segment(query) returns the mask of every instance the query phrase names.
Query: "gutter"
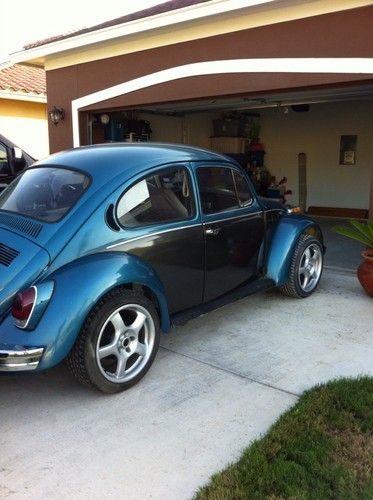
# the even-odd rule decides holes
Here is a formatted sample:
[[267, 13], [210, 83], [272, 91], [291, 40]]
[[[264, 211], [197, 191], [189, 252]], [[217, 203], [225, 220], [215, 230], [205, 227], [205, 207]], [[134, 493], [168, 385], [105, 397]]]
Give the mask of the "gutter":
[[47, 98], [45, 94], [27, 93], [12, 91], [8, 91], [0, 90], [0, 99], [4, 99], [11, 100], [31, 102], [46, 104], [47, 102]]
[[148, 18], [144, 18], [86, 33], [69, 38], [49, 43], [41, 46], [25, 50], [18, 51], [10, 54], [12, 63], [13, 64], [30, 61], [63, 52], [88, 46], [88, 45], [97, 44], [110, 40], [157, 29], [202, 19], [210, 16], [219, 15], [240, 9], [257, 6], [270, 3], [277, 3], [277, 0], [212, 0], [207, 3], [198, 4], [182, 8], [177, 10], [159, 14]]

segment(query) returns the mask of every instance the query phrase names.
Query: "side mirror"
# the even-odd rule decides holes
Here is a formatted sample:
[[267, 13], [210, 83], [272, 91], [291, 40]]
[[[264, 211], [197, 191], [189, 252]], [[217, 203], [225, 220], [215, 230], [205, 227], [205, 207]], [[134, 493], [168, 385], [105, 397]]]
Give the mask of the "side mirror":
[[26, 161], [24, 157], [23, 152], [20, 148], [16, 147], [13, 147], [13, 161], [14, 169], [15, 173], [18, 173], [22, 171], [26, 166]]

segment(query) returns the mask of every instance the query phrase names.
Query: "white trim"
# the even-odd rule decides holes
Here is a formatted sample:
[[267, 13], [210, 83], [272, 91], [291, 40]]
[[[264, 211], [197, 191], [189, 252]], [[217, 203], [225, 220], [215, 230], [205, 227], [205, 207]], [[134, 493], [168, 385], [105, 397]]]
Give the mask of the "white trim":
[[[223, 214], [228, 212], [227, 210], [219, 212], [215, 212], [208, 214], [202, 213], [202, 224], [205, 226], [216, 224], [227, 221], [241, 218], [263, 214], [266, 210], [265, 209], [258, 211], [254, 212], [246, 211], [254, 205], [252, 203], [246, 207], [238, 207], [229, 209], [229, 212], [235, 212], [233, 211], [241, 210], [242, 212], [236, 215], [232, 216], [228, 216], [213, 220], [209, 220], [209, 217], [218, 217]], [[245, 212], [242, 211], [246, 210]]]
[[19, 51], [10, 54], [12, 63], [23, 62], [41, 58], [54, 54], [78, 48], [80, 49], [89, 45], [100, 43], [117, 38], [124, 37], [173, 25], [185, 22], [189, 23], [195, 20], [204, 18], [215, 15], [219, 15], [240, 9], [253, 7], [276, 2], [277, 0], [213, 0], [206, 3], [198, 4], [144, 18], [97, 30], [91, 32], [73, 36], [37, 47]]
[[122, 95], [156, 85], [184, 78], [217, 74], [240, 73], [301, 73], [310, 74], [314, 73], [335, 74], [373, 74], [373, 58], [265, 58], [263, 59], [237, 59], [201, 62], [183, 65], [163, 70], [128, 81], [79, 98], [72, 101], [72, 115], [73, 143], [74, 147], [80, 146], [79, 129], [79, 110], [87, 106], [101, 102]]
[[[120, 247], [133, 242], [147, 238], [156, 236], [171, 232], [176, 231], [198, 227], [203, 227], [207, 225], [218, 224], [218, 223], [233, 219], [242, 218], [245, 216], [252, 216], [261, 214], [267, 210], [261, 210], [256, 212], [250, 212], [242, 213], [238, 215], [234, 216], [226, 217], [219, 219], [210, 221], [208, 220], [204, 220], [201, 222], [195, 223], [188, 225], [177, 227], [170, 228], [152, 233], [152, 232], [128, 239], [125, 239], [117, 243], [107, 246], [105, 250], [111, 250], [115, 248]], [[218, 212], [213, 214], [207, 214], [212, 216], [218, 216], [223, 212]], [[239, 207], [233, 210], [239, 210]], [[124, 230], [128, 230], [128, 228], [123, 228]], [[181, 223], [184, 221], [177, 221]], [[202, 214], [202, 216], [206, 215], [206, 214]], [[241, 207], [244, 208], [249, 208], [247, 207]], [[163, 223], [166, 224], [167, 222]]]
[[[117, 247], [123, 246], [129, 243], [146, 238], [156, 236], [174, 231], [178, 231], [180, 230], [193, 228], [198, 226], [202, 227], [202, 223], [199, 222], [188, 225], [177, 227], [170, 228], [152, 233], [152, 232], [128, 239], [125, 239], [120, 242], [107, 246], [105, 250], [110, 250]], [[185, 221], [174, 221], [181, 223]], [[127, 228], [121, 228], [125, 230], [130, 230]], [[167, 225], [167, 222], [162, 223]]]
[[[105, 28], [55, 41], [33, 48], [20, 50], [10, 54], [12, 64], [30, 61], [39, 62], [49, 56], [73, 50], [81, 50], [90, 46], [105, 43], [119, 38], [141, 35], [145, 37], [151, 32], [180, 24], [191, 25], [196, 21], [213, 17], [223, 16], [236, 11], [246, 9], [248, 13], [254, 12], [259, 9], [275, 10], [280, 11], [292, 6], [300, 12], [303, 6], [311, 8], [310, 14], [301, 13], [300, 18], [352, 9], [371, 5], [371, 0], [339, 0], [339, 2], [322, 0], [210, 0], [209, 2], [198, 4], [140, 19]], [[270, 25], [275, 21], [271, 20]]]
[[7, 60], [0, 63], [0, 71], [9, 67], [12, 66], [12, 62], [9, 60]]
[[42, 103], [46, 103], [47, 99], [46, 95], [27, 93], [16, 92], [8, 91], [0, 91], [0, 99], [4, 99], [22, 101], [31, 102]]

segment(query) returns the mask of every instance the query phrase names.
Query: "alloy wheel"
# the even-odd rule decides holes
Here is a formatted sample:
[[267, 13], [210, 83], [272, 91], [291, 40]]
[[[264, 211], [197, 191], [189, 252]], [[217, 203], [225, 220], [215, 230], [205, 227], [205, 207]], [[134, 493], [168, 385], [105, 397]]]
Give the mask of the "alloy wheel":
[[307, 293], [311, 292], [317, 285], [321, 275], [322, 270], [323, 258], [322, 253], [319, 246], [313, 243], [305, 249], [302, 255], [300, 260], [298, 274], [299, 284], [303, 291]]
[[155, 326], [151, 314], [143, 307], [137, 304], [128, 304], [119, 308], [112, 312], [105, 322], [99, 334], [96, 346], [96, 358], [99, 369], [106, 379], [115, 383], [119, 383], [128, 382], [139, 374], [146, 365], [151, 355], [155, 340]]

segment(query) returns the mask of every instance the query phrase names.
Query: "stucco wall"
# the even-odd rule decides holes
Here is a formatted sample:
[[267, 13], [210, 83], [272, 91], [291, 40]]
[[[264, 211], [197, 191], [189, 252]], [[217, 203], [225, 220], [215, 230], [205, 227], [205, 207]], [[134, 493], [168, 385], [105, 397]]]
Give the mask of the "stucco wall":
[[38, 159], [45, 157], [49, 153], [48, 136], [48, 129], [46, 107], [47, 104], [4, 99], [0, 99], [0, 133], [12, 141], [32, 156]]
[[[294, 194], [290, 201], [298, 204], [298, 168], [297, 159], [298, 153], [307, 153], [307, 185], [308, 191], [307, 206], [362, 208], [367, 209], [369, 205], [370, 188], [373, 159], [373, 100], [312, 105], [308, 113], [296, 113], [290, 110], [288, 114], [279, 109], [261, 110], [262, 140], [266, 146], [266, 165], [276, 177], [288, 176], [288, 187], [292, 189]], [[357, 135], [356, 166], [339, 165], [340, 135]]]
[[[56, 127], [51, 125], [49, 129], [51, 153], [72, 146], [72, 128], [71, 101], [140, 77], [177, 66], [224, 59], [269, 58], [370, 57], [373, 49], [371, 30], [373, 6], [279, 23], [170, 45], [46, 71], [48, 101], [50, 105], [64, 108], [66, 113], [65, 120]], [[117, 108], [137, 109], [147, 104], [203, 98], [212, 98], [239, 94], [243, 96], [264, 92], [333, 84], [339, 85], [354, 82], [372, 80], [372, 75], [324, 73], [286, 73], [220, 74], [196, 76], [149, 86], [129, 93], [87, 105], [82, 111], [101, 111]], [[81, 116], [81, 144], [86, 143], [84, 116]]]

